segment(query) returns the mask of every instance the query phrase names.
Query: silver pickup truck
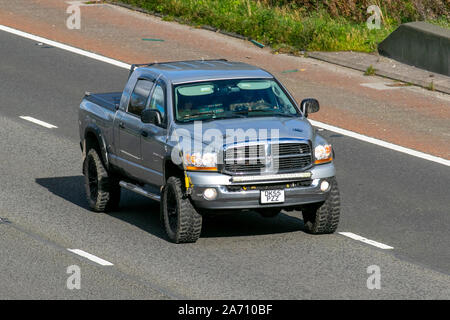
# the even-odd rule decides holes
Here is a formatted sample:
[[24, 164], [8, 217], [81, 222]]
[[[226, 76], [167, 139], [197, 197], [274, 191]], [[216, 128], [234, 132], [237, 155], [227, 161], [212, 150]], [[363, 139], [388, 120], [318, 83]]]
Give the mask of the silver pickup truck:
[[316, 132], [307, 119], [308, 114], [320, 110], [316, 99], [304, 99], [299, 106], [286, 89], [273, 75], [262, 69], [243, 63], [224, 60], [201, 60], [133, 65], [124, 92], [99, 94], [86, 93], [79, 110], [79, 126], [87, 199], [93, 211], [105, 212], [117, 209], [122, 187], [160, 202], [161, 219], [169, 239], [175, 243], [194, 242], [200, 237], [203, 215], [210, 214], [255, 211], [266, 217], [274, 217], [282, 210], [297, 210], [302, 212], [305, 229], [312, 234], [334, 233], [339, 222], [340, 202], [333, 161], [334, 152], [330, 144]]

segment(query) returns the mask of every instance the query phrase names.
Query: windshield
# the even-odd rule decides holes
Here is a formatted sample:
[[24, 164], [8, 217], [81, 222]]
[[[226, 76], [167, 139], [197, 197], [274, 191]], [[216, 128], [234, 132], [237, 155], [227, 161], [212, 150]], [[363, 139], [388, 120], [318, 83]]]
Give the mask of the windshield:
[[231, 80], [220, 80], [176, 85], [174, 88], [175, 103], [175, 115], [178, 122], [189, 122], [199, 120], [205, 120], [248, 117], [280, 116], [289, 117], [296, 117], [300, 114], [276, 81], [269, 79], [235, 79]]

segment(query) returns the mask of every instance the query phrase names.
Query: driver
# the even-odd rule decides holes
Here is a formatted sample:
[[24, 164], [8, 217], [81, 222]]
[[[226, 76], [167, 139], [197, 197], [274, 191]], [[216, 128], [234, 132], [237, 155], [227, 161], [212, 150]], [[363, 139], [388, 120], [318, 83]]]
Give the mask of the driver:
[[185, 102], [182, 108], [179, 108], [178, 113], [180, 119], [186, 118], [187, 117], [191, 115], [193, 115], [192, 114], [193, 103], [189, 101], [186, 102]]

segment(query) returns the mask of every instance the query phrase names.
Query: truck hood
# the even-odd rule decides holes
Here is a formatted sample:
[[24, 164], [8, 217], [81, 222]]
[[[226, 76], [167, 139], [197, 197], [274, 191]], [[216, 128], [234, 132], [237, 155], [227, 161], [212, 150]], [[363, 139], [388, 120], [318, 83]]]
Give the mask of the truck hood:
[[[260, 129], [267, 130], [267, 134], [270, 138], [270, 130], [278, 129], [280, 139], [288, 138], [293, 139], [297, 138], [300, 139], [313, 140], [314, 134], [314, 130], [309, 122], [303, 118], [271, 117], [259, 117], [257, 118], [239, 118], [205, 121], [201, 122], [201, 128], [202, 136], [201, 136], [198, 134], [194, 135], [194, 123], [184, 124], [178, 124], [176, 128], [181, 136], [185, 136], [187, 133], [196, 140], [202, 140], [203, 133], [204, 135], [208, 130], [213, 129], [220, 131], [225, 143], [227, 136], [227, 130], [235, 130], [242, 129], [244, 132], [250, 129], [254, 129], [258, 135]], [[200, 125], [195, 129], [200, 133]], [[209, 141], [204, 142], [208, 143]]]

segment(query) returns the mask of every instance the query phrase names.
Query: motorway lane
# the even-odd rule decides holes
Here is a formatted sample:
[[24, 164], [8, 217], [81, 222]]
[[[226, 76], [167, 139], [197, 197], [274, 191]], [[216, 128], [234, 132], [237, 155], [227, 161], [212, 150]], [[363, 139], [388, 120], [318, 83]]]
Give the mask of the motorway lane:
[[[0, 77], [9, 81], [0, 83], [1, 145], [1, 171], [0, 212], [16, 224], [63, 247], [74, 247], [97, 253], [103, 258], [114, 263], [117, 269], [183, 296], [202, 298], [352, 298], [449, 297], [448, 232], [448, 197], [445, 186], [450, 181], [449, 168], [331, 133], [325, 133], [336, 146], [338, 174], [343, 200], [343, 216], [339, 231], [350, 231], [395, 247], [391, 253], [337, 235], [317, 237], [306, 234], [297, 213], [282, 215], [275, 219], [263, 219], [253, 214], [207, 219], [201, 240], [195, 245], [176, 246], [167, 242], [158, 221], [157, 204], [125, 191], [120, 211], [109, 216], [88, 212], [83, 192], [77, 126], [77, 108], [84, 91], [112, 91], [122, 87], [126, 79], [127, 71], [53, 48], [45, 52], [31, 41], [0, 32]], [[366, 289], [366, 267], [372, 264], [380, 265], [385, 285], [379, 292]], [[50, 130], [19, 119], [19, 115], [30, 115], [59, 127]], [[51, 79], [56, 74], [64, 75], [56, 81]]]
[[98, 93], [103, 92], [122, 91], [128, 75], [128, 70], [110, 66], [82, 56], [45, 45], [39, 45], [37, 42], [12, 35], [5, 32], [0, 32], [0, 70], [1, 76], [0, 89], [2, 93], [2, 115], [7, 115], [13, 117], [24, 115], [33, 117], [51, 124], [57, 123], [60, 132], [69, 137], [74, 137], [78, 131], [78, 109], [74, 106], [79, 105], [85, 92], [89, 91]]
[[324, 136], [332, 143], [336, 152], [337, 177], [340, 187], [343, 217], [339, 226], [340, 231], [348, 230], [395, 247], [395, 254], [424, 264], [446, 273], [450, 273], [450, 197], [449, 193], [450, 173], [449, 167], [347, 137], [331, 132], [324, 132]]
[[[73, 254], [53, 243], [18, 228], [13, 224], [0, 224], [0, 231], [1, 254], [0, 267], [1, 280], [0, 291], [0, 299], [142, 299], [146, 298], [161, 299], [169, 299], [172, 297], [156, 288], [152, 288], [138, 280], [121, 273], [111, 267], [103, 267]], [[80, 270], [80, 290], [68, 289], [67, 284], [69, 278], [74, 272], [67, 273], [69, 266], [78, 266]]]
[[[400, 260], [392, 254], [338, 235], [314, 236], [304, 233], [302, 221], [293, 215], [282, 215], [275, 219], [262, 219], [257, 214], [239, 215], [207, 220], [202, 238], [196, 244], [176, 245], [167, 242], [159, 222], [157, 206], [153, 202], [133, 194], [125, 193], [122, 199], [121, 210], [110, 215], [93, 213], [87, 210], [83, 194], [82, 179], [79, 173], [79, 151], [74, 139], [69, 139], [55, 135], [53, 131], [18, 120], [2, 118], [0, 122], [0, 134], [7, 137], [0, 146], [3, 150], [12, 143], [15, 147], [0, 155], [1, 166], [0, 174], [3, 187], [0, 191], [0, 212], [14, 224], [64, 248], [80, 248], [113, 263], [115, 269], [153, 287], [160, 287], [175, 296], [198, 298], [372, 298], [448, 298], [450, 283], [447, 275]], [[366, 288], [366, 267], [374, 264], [379, 265], [382, 271], [382, 291], [371, 291]], [[25, 257], [34, 249], [26, 246], [22, 248], [2, 247], [1, 257], [5, 255], [4, 251], [20, 251], [14, 255]], [[10, 268], [1, 278], [16, 271]], [[50, 276], [54, 271], [49, 269]]]

